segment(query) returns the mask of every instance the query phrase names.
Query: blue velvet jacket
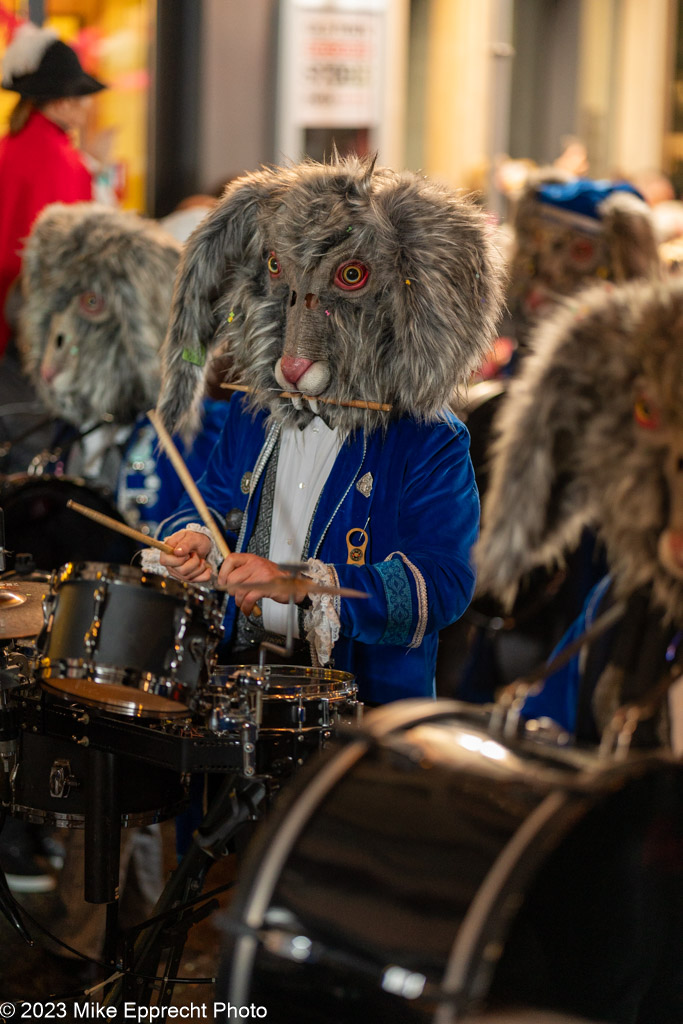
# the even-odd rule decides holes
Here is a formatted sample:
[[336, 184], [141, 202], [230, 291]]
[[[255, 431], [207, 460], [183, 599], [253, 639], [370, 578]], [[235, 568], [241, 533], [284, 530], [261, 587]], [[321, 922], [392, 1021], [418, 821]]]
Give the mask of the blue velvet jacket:
[[[405, 697], [433, 696], [438, 632], [461, 615], [471, 599], [475, 580], [469, 554], [478, 530], [479, 503], [469, 451], [469, 437], [464, 426], [453, 416], [447, 422], [425, 425], [408, 418], [392, 422], [385, 432], [358, 433], [344, 444], [325, 483], [311, 524], [309, 549], [302, 554], [333, 565], [341, 585], [367, 592], [369, 600], [341, 600], [340, 636], [332, 651], [333, 667], [355, 673], [361, 699], [378, 704]], [[231, 525], [242, 512], [239, 534], [226, 531], [227, 541], [234, 550], [245, 550], [254, 527], [267, 459], [276, 442], [278, 427], [265, 428], [266, 415], [245, 413], [243, 398], [232, 398], [226, 424], [199, 485], [206, 502], [221, 523], [229, 512]], [[347, 532], [363, 527], [369, 536], [364, 565], [348, 564]], [[165, 537], [198, 518], [187, 500], [161, 527], [160, 536]], [[237, 610], [231, 599], [225, 621], [226, 637], [231, 637]]]
[[[153, 535], [162, 521], [177, 507], [184, 493], [184, 488], [170, 460], [159, 447], [155, 430], [146, 415], [141, 415], [137, 420], [126, 442], [118, 474], [115, 496], [117, 506], [130, 524]], [[228, 402], [206, 399], [202, 408], [202, 426], [190, 449], [186, 447], [177, 435], [173, 440], [181, 452], [191, 474], [196, 478], [202, 474], [223, 427], [228, 413]]]

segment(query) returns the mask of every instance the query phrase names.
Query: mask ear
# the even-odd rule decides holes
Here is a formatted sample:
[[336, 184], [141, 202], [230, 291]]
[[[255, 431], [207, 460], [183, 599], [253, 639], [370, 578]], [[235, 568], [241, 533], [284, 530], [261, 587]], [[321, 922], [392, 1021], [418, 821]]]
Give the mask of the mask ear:
[[216, 331], [220, 324], [218, 308], [225, 309], [230, 293], [249, 280], [253, 289], [255, 280], [262, 281], [264, 238], [261, 226], [262, 208], [277, 186], [277, 173], [265, 171], [239, 180], [229, 187], [219, 205], [205, 218], [186, 243], [175, 286], [168, 330], [162, 349], [162, 387], [158, 407], [159, 414], [169, 430], [182, 429], [190, 434], [197, 430], [199, 407], [204, 389], [208, 355], [214, 347]]
[[452, 399], [453, 383], [463, 386], [492, 345], [502, 300], [501, 258], [493, 243], [493, 234], [482, 211], [475, 204], [418, 178], [397, 182], [390, 178], [386, 188], [379, 187], [372, 201], [376, 210], [378, 246], [386, 262], [395, 266], [398, 285], [392, 293], [394, 342], [391, 355], [394, 379], [411, 383], [397, 394], [395, 402], [401, 413], [416, 413], [432, 418]]
[[621, 457], [620, 445], [631, 444], [632, 386], [637, 370], [626, 339], [633, 322], [629, 312], [630, 288], [616, 289], [609, 294], [599, 288], [589, 290], [542, 324], [532, 338], [533, 351], [525, 358], [518, 377], [513, 381], [494, 426], [489, 483], [483, 505], [482, 532], [475, 550], [479, 589], [512, 604], [521, 578], [536, 566], [558, 562], [578, 542], [583, 527], [594, 521], [601, 502], [602, 464]]
[[604, 229], [615, 279], [619, 283], [639, 278], [655, 279], [662, 276], [662, 266], [658, 250], [652, 218], [648, 207], [643, 200], [625, 191], [616, 191], [601, 204], [599, 211]]

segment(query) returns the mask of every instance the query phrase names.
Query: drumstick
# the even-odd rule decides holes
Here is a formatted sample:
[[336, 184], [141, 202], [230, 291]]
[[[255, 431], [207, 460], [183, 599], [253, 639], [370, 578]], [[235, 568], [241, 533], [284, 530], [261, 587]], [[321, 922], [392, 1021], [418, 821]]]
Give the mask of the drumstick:
[[231, 553], [226, 542], [213, 518], [186, 465], [172, 439], [156, 412], [152, 409], [147, 415], [155, 429], [163, 448], [173, 465], [187, 493], [205, 525], [208, 529], [223, 559], [229, 558]]
[[[388, 412], [392, 410], [392, 405], [373, 401], [359, 400], [342, 400], [330, 397], [316, 396], [311, 396], [298, 392], [281, 391], [278, 397], [285, 398], [300, 398], [307, 401], [317, 401], [326, 404], [339, 405], [345, 407], [359, 408], [380, 411]], [[253, 390], [250, 386], [225, 382], [220, 385], [221, 388], [239, 391], [247, 393], [251, 393]]]
[[82, 505], [70, 498], [66, 503], [67, 507], [114, 531], [118, 532], [142, 543], [147, 546], [156, 548], [164, 553], [174, 555], [173, 547], [125, 524], [93, 509]]
[[[223, 560], [230, 558], [231, 553], [227, 544], [212, 516], [197, 486], [170, 435], [155, 410], [150, 410], [147, 415], [155, 429], [162, 447], [172, 463], [187, 493], [217, 546]], [[257, 617], [261, 615], [261, 610], [255, 606], [253, 612]]]

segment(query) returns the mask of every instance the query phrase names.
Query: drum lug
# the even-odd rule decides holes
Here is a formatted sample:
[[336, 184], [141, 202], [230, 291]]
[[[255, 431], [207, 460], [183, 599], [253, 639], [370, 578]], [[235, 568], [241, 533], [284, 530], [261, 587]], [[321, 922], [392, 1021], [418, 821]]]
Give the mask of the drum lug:
[[241, 728], [241, 732], [240, 743], [242, 751], [242, 772], [244, 776], [251, 777], [255, 774], [256, 766], [256, 748], [257, 730], [253, 723], [249, 723], [245, 722]]
[[168, 652], [164, 669], [169, 671], [171, 680], [175, 681], [178, 670], [182, 664], [184, 653], [183, 643], [187, 630], [188, 623], [190, 620], [192, 609], [186, 605], [184, 608], [176, 610], [174, 617], [175, 643], [172, 652]]
[[58, 759], [53, 762], [50, 772], [49, 781], [49, 791], [52, 798], [60, 799], [68, 797], [71, 788], [79, 786], [79, 780], [73, 775], [69, 761], [65, 759]]
[[107, 585], [104, 581], [100, 586], [96, 587], [93, 594], [94, 604], [93, 619], [89, 628], [84, 635], [84, 645], [88, 653], [91, 654], [96, 650], [98, 637], [101, 626], [101, 615], [103, 606], [106, 599], [107, 591]]
[[349, 717], [356, 723], [360, 723], [363, 717], [364, 711], [364, 703], [351, 697], [349, 697], [344, 699], [344, 709], [341, 713], [341, 717]]
[[319, 725], [325, 728], [329, 727], [331, 723], [330, 716], [330, 702], [329, 698], [323, 697], [320, 701], [320, 710], [321, 714], [319, 720]]

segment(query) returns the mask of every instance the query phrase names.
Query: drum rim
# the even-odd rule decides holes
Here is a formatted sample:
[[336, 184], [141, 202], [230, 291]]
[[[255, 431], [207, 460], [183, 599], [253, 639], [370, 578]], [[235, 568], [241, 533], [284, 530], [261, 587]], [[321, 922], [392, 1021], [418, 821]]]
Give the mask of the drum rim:
[[[265, 703], [292, 702], [297, 700], [312, 701], [327, 699], [332, 701], [346, 699], [357, 694], [358, 688], [355, 682], [349, 683], [332, 681], [328, 683], [319, 683], [303, 684], [299, 687], [292, 685], [285, 688], [278, 687], [272, 692], [266, 685], [261, 692], [261, 698]], [[211, 700], [217, 697], [224, 697], [229, 698], [235, 695], [235, 688], [229, 684], [215, 683], [210, 679], [204, 688], [200, 687], [197, 693], [197, 697]]]
[[[86, 814], [59, 811], [50, 809], [46, 810], [23, 804], [12, 804], [9, 810], [10, 815], [28, 823], [43, 824], [67, 830], [80, 830], [85, 828], [85, 822]], [[121, 828], [130, 828], [148, 825], [168, 820], [175, 817], [187, 807], [188, 803], [187, 798], [182, 798], [169, 803], [145, 811], [127, 812], [121, 812]]]
[[214, 590], [201, 583], [189, 583], [145, 570], [137, 566], [121, 563], [82, 561], [66, 562], [52, 573], [51, 590], [58, 591], [59, 587], [71, 583], [76, 583], [81, 580], [111, 584], [127, 584], [134, 583], [157, 590], [164, 591], [176, 597], [190, 598], [198, 604], [209, 603], [210, 598], [218, 611], [226, 596], [220, 591]]
[[[271, 664], [265, 666], [264, 671], [270, 677], [273, 673], [295, 677], [300, 673], [313, 680], [312, 684], [326, 682], [341, 684], [355, 684], [355, 674], [344, 670], [332, 669], [324, 667], [302, 666], [291, 664]], [[213, 669], [210, 682], [218, 675], [229, 676], [237, 672], [247, 672], [252, 673], [259, 671], [256, 665], [233, 664], [228, 665], [216, 664]]]

